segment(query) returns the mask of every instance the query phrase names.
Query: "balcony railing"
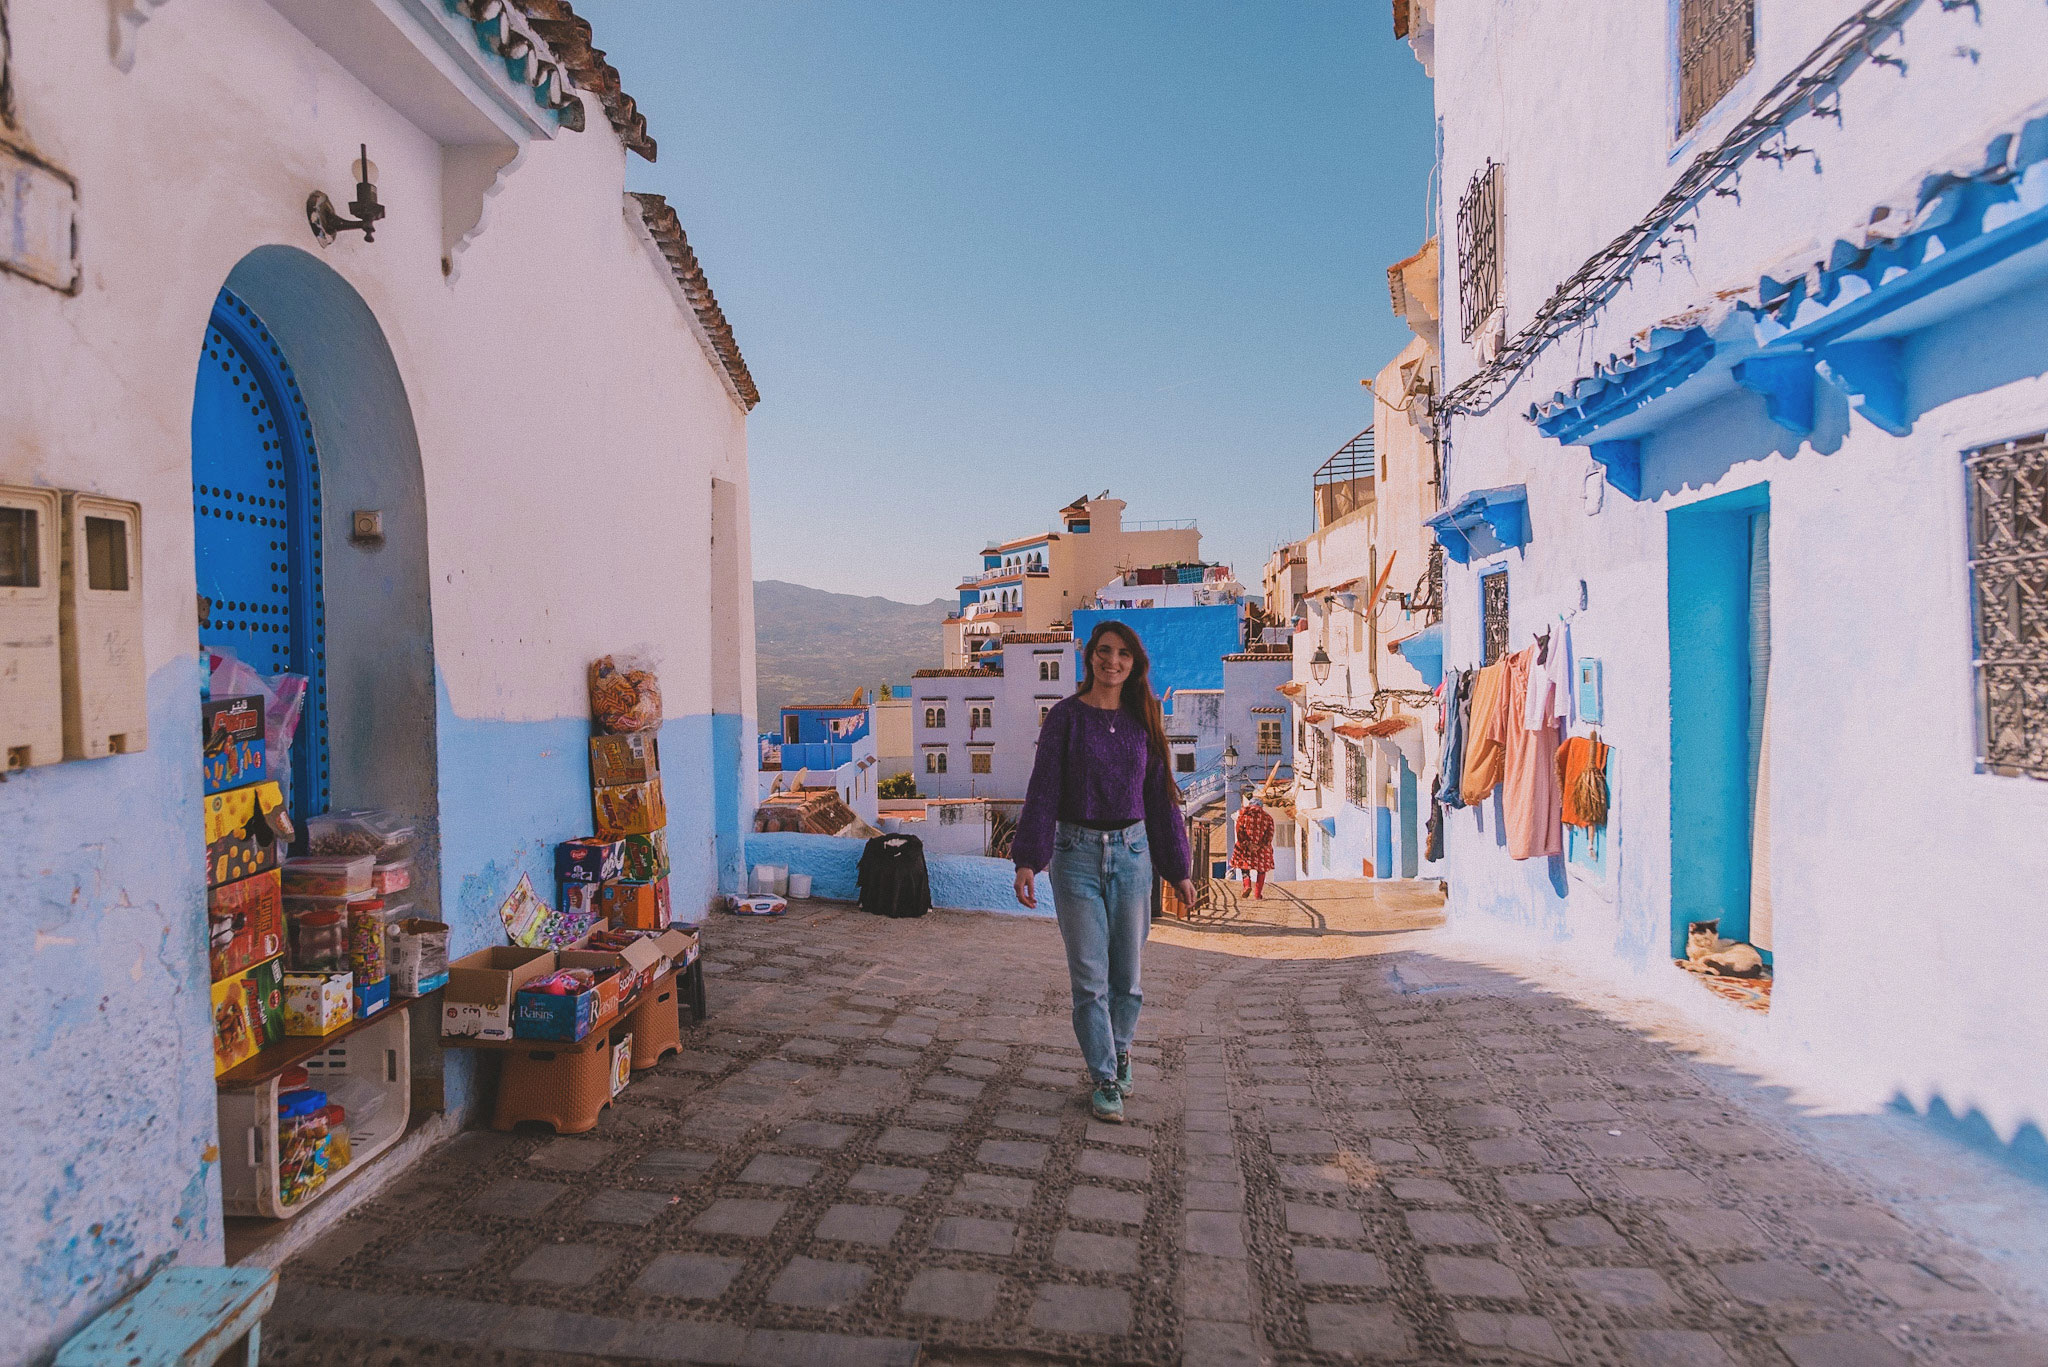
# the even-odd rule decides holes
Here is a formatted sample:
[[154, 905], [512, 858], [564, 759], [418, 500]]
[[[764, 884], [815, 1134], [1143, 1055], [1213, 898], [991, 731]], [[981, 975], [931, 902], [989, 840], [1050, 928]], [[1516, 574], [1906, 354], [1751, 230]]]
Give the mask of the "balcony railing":
[[1128, 521], [1121, 523], [1121, 530], [1125, 532], [1140, 532], [1194, 530], [1197, 526], [1197, 519], [1183, 519]]

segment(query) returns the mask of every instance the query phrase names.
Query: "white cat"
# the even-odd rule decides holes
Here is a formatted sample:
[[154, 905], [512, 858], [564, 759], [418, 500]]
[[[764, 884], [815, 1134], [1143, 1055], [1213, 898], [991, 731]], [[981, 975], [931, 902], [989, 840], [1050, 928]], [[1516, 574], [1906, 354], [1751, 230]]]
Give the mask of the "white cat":
[[1719, 975], [1746, 978], [1763, 976], [1764, 966], [1760, 953], [1753, 945], [1721, 938], [1718, 919], [1690, 922], [1688, 926], [1687, 959]]

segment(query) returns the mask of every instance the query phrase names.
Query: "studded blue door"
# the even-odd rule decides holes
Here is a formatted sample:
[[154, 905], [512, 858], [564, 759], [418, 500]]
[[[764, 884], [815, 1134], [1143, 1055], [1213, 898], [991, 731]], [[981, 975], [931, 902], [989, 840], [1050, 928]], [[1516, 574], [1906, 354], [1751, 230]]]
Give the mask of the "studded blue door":
[[292, 812], [301, 817], [327, 810], [328, 794], [319, 478], [313, 438], [302, 395], [281, 347], [245, 302], [223, 289], [210, 320], [196, 384], [192, 431], [196, 566], [203, 646], [227, 647], [265, 676], [291, 671], [309, 677], [308, 695], [292, 752]]

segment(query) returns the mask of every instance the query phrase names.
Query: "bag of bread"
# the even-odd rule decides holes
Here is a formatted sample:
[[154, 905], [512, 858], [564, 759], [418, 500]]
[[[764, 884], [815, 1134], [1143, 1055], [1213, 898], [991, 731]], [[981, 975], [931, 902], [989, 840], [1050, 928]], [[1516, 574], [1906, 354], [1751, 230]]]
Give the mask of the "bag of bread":
[[658, 681], [650, 663], [636, 657], [608, 655], [597, 660], [590, 666], [590, 688], [593, 717], [602, 730], [615, 734], [657, 731], [662, 721], [662, 704]]

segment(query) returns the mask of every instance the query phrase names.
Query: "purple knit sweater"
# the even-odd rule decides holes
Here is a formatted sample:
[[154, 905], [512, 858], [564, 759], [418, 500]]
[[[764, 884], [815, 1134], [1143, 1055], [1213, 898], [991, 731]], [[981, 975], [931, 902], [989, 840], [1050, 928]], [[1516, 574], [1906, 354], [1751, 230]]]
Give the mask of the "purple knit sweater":
[[1190, 856], [1186, 829], [1180, 813], [1180, 792], [1166, 765], [1151, 749], [1144, 726], [1128, 712], [1099, 709], [1072, 695], [1053, 706], [1041, 728], [1025, 805], [1013, 842], [1013, 859], [1020, 866], [1041, 871], [1051, 863], [1058, 821], [1145, 821], [1154, 870], [1170, 882], [1189, 877]]

